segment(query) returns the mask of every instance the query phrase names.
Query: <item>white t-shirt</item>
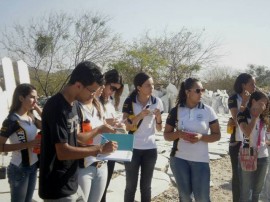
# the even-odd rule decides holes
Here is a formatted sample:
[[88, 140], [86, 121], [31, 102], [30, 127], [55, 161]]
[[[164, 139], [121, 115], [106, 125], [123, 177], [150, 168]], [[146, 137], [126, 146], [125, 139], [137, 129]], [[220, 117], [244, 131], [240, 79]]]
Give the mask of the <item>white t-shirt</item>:
[[[174, 122], [177, 122], [177, 126], [178, 130], [182, 130], [187, 131], [199, 133], [203, 135], [208, 135], [209, 125], [217, 121], [217, 116], [213, 109], [209, 106], [202, 103], [199, 103], [197, 106], [191, 109], [184, 106], [180, 106], [172, 109], [169, 115], [166, 123], [173, 126], [175, 125]], [[175, 156], [179, 158], [191, 161], [200, 162], [209, 162], [208, 143], [203, 141], [199, 141], [196, 143], [191, 143], [186, 141], [182, 139], [179, 139]], [[171, 115], [173, 111], [177, 110], [177, 120], [172, 120], [175, 119]]]
[[[98, 115], [98, 112], [94, 105], [89, 109], [87, 106], [80, 103], [80, 107], [83, 114], [83, 118], [84, 120], [88, 119], [90, 121], [92, 128], [93, 129], [100, 126], [104, 124], [104, 113], [101, 106], [101, 119]], [[96, 157], [92, 156], [87, 156], [89, 157], [84, 158], [84, 167], [87, 167], [93, 163], [97, 161]], [[101, 134], [96, 135], [93, 140], [93, 145], [100, 145], [101, 141]]]
[[116, 117], [116, 113], [115, 108], [111, 99], [109, 100], [107, 100], [109, 101], [105, 103], [104, 106], [105, 109], [104, 114], [106, 119], [110, 118], [114, 118]]
[[[267, 148], [266, 139], [266, 131], [267, 129], [264, 123], [260, 133], [260, 146], [258, 152], [258, 158], [268, 157], [269, 156]], [[256, 122], [256, 124], [251, 133], [250, 140], [249, 144], [250, 144], [251, 147], [257, 148], [259, 134], [260, 124], [260, 120], [259, 118]], [[251, 121], [251, 116], [248, 109], [246, 108], [247, 109], [242, 112], [238, 113], [237, 117], [238, 123], [239, 124], [241, 124], [243, 122], [247, 123], [248, 125]]]
[[[157, 148], [155, 140], [156, 126], [156, 122], [155, 115], [151, 114], [152, 115], [145, 116], [137, 130], [134, 133], [134, 147], [132, 148], [139, 149], [152, 149]], [[148, 109], [150, 110], [159, 109], [162, 114], [163, 110], [163, 104], [161, 100], [157, 97], [155, 97], [151, 96], [148, 102], [148, 105], [150, 105]], [[144, 106], [138, 101], [137, 96], [132, 102], [133, 112], [135, 116], [139, 114], [144, 108]]]

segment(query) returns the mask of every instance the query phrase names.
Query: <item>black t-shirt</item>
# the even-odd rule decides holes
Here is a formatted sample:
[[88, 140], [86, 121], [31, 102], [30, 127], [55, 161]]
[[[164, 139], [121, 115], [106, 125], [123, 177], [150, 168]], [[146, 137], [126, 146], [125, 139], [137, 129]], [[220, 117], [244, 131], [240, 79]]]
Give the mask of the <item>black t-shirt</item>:
[[77, 176], [78, 160], [65, 160], [61, 161], [57, 159], [55, 145], [57, 143], [67, 143], [72, 146], [77, 146], [76, 136], [77, 134], [78, 118], [76, 105], [71, 106], [64, 98], [62, 94], [58, 93], [49, 99], [45, 105], [43, 110], [42, 117], [42, 128], [43, 134], [41, 142], [40, 170], [39, 183], [39, 194], [41, 198], [46, 199], [56, 199], [74, 194], [77, 190], [78, 186]]

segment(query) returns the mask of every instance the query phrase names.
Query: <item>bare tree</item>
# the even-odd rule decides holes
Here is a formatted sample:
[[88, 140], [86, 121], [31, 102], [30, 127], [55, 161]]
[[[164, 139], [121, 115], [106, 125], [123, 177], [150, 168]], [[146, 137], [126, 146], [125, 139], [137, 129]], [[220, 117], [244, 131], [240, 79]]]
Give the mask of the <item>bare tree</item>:
[[97, 14], [85, 13], [75, 17], [64, 13], [51, 13], [50, 15], [37, 19], [32, 19], [27, 26], [16, 24], [11, 28], [4, 31], [0, 40], [0, 43], [7, 52], [9, 56], [15, 59], [22, 59], [34, 70], [30, 78], [36, 83], [45, 96], [52, 95], [64, 85], [71, 70], [80, 62], [86, 60], [90, 60], [103, 66], [112, 61], [117, 56], [120, 49], [120, 39], [118, 35], [113, 33], [108, 26], [109, 18]]
[[193, 33], [182, 27], [182, 30], [176, 33], [170, 33], [168, 34], [165, 30], [162, 36], [152, 40], [156, 45], [159, 52], [167, 62], [167, 66], [163, 67], [161, 73], [163, 76], [165, 81], [169, 81], [175, 85], [180, 87], [180, 84], [183, 79], [191, 76], [198, 71], [206, 66], [212, 65], [218, 58], [216, 51], [219, 47], [218, 41], [208, 42], [204, 42], [203, 31], [198, 33], [195, 32]]
[[154, 77], [155, 83], [162, 84], [168, 84], [169, 82], [179, 87], [181, 82], [186, 78], [193, 75], [206, 66], [211, 65], [218, 59], [218, 55], [214, 52], [219, 48], [219, 44], [215, 41], [208, 43], [205, 42], [203, 36], [203, 32], [197, 33], [193, 33], [184, 28], [180, 32], [168, 34], [165, 30], [162, 36], [156, 37], [151, 37], [147, 31], [140, 39], [135, 40], [132, 45], [129, 46], [120, 60], [111, 66], [121, 71], [126, 70], [124, 73], [125, 78], [130, 82], [136, 73], [140, 71], [145, 71]]
[[229, 95], [231, 95], [234, 93], [233, 86], [236, 78], [239, 73], [239, 71], [234, 69], [230, 67], [218, 67], [214, 66], [216, 67], [209, 68], [201, 73], [201, 80], [203, 81], [204, 85], [205, 88], [209, 90], [215, 91], [218, 89], [222, 90], [226, 90]]

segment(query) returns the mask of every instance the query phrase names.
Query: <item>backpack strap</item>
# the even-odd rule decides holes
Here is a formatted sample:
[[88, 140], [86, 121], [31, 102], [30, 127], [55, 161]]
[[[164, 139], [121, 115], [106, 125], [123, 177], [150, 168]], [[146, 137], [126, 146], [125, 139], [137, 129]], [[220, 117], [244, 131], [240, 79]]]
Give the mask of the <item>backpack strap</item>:
[[[176, 113], [172, 113], [173, 118], [174, 116], [175, 122], [175, 127], [177, 131], [178, 129], [178, 124], [180, 119], [179, 118], [179, 112], [178, 114], [179, 108], [181, 106], [177, 106], [175, 111], [174, 112]], [[179, 138], [173, 141], [173, 146], [171, 150], [170, 156], [172, 157], [175, 156], [176, 151], [178, 150], [177, 146], [178, 144]]]

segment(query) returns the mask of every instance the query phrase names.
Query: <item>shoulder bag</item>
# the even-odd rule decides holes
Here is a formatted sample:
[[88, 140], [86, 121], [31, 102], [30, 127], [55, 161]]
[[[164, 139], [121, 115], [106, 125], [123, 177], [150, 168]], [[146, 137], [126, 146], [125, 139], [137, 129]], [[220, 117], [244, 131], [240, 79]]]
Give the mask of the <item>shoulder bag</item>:
[[[253, 171], [257, 170], [257, 165], [258, 151], [260, 146], [261, 140], [261, 132], [263, 127], [263, 123], [264, 122], [260, 121], [259, 131], [257, 143], [257, 148], [251, 147], [241, 147], [239, 153], [240, 162], [242, 170], [247, 171]], [[253, 138], [250, 138], [250, 144], [251, 146], [251, 139]]]

